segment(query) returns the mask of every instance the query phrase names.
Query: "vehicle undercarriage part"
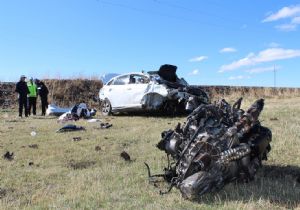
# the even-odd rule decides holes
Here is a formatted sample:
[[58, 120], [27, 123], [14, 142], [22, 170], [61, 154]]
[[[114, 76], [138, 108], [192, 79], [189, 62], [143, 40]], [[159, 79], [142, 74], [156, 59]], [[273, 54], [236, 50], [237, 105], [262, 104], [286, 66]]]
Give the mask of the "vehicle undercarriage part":
[[169, 130], [162, 132], [162, 139], [156, 146], [167, 153], [168, 165], [164, 170], [164, 174], [151, 175], [149, 166], [145, 163], [148, 169], [149, 181], [153, 183], [159, 179], [156, 177], [163, 177], [166, 181], [170, 183], [170, 188], [165, 192], [169, 192], [174, 186], [180, 189], [182, 196], [188, 199], [194, 199], [208, 192], [213, 192], [219, 190], [226, 184], [234, 180], [238, 180], [247, 182], [253, 180], [256, 172], [262, 164], [262, 160], [267, 160], [267, 154], [271, 150], [270, 143], [272, 138], [272, 134], [270, 130], [260, 124], [258, 118], [264, 106], [264, 99], [260, 99], [253, 103], [246, 112], [240, 108], [242, 100], [240, 97], [232, 106], [223, 99], [212, 104], [203, 104], [198, 107], [187, 117], [187, 120], [182, 126], [179, 122], [174, 130]]

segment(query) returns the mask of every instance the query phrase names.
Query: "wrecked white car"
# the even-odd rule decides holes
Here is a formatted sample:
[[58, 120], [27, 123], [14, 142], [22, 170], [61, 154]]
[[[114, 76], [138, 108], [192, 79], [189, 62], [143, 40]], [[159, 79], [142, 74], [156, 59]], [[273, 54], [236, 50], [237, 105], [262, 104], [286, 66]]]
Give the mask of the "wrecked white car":
[[198, 87], [189, 86], [183, 78], [179, 79], [176, 74], [177, 67], [175, 66], [166, 64], [161, 66], [159, 70], [146, 73], [140, 72], [124, 74], [114, 77], [105, 84], [99, 92], [99, 97], [101, 104], [101, 110], [103, 115], [107, 115], [118, 112], [156, 111], [160, 111], [169, 114], [175, 114], [193, 111], [197, 107], [202, 103], [209, 103], [209, 99], [206, 93]]

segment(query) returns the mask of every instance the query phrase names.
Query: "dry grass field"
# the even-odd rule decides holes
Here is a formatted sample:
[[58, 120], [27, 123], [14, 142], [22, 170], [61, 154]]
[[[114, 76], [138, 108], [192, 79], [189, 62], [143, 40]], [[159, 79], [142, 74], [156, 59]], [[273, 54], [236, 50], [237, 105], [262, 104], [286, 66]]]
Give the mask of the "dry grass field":
[[[53, 117], [41, 117], [17, 118], [16, 110], [0, 110], [0, 209], [164, 209], [300, 209], [300, 98], [277, 99], [267, 98], [265, 108], [260, 118], [263, 125], [270, 127], [273, 133], [272, 149], [269, 155], [269, 159], [258, 173], [255, 180], [249, 183], [230, 183], [219, 192], [205, 195], [197, 201], [190, 201], [183, 199], [178, 189], [173, 189], [169, 194], [161, 196], [156, 188], [148, 183], [144, 161], [150, 165], [153, 173], [162, 172], [166, 162], [165, 154], [154, 147], [160, 138], [160, 133], [166, 129], [173, 128], [179, 122], [185, 121], [185, 117], [123, 116], [100, 117], [102, 121], [112, 123], [112, 127], [108, 129], [100, 129], [99, 123], [89, 123], [84, 120], [79, 120], [74, 124], [86, 127], [86, 131], [81, 131], [65, 133], [54, 132], [61, 127]], [[127, 151], [133, 161], [124, 161], [120, 156], [121, 151]], [[14, 152], [14, 159], [10, 161], [3, 158], [6, 151]], [[243, 107], [246, 108], [250, 104], [250, 100], [246, 100]], [[81, 137], [81, 141], [74, 141], [73, 137]], [[36, 132], [35, 136], [30, 135], [32, 131]], [[168, 186], [162, 185], [163, 190]]]

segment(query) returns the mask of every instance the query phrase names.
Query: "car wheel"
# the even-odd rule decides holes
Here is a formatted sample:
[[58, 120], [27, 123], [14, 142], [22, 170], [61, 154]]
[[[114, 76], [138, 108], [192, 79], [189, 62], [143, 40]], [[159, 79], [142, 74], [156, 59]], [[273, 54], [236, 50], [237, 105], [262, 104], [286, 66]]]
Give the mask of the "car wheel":
[[105, 99], [102, 104], [101, 111], [102, 111], [102, 115], [107, 116], [111, 114], [111, 110], [112, 110], [110, 101], [107, 99]]

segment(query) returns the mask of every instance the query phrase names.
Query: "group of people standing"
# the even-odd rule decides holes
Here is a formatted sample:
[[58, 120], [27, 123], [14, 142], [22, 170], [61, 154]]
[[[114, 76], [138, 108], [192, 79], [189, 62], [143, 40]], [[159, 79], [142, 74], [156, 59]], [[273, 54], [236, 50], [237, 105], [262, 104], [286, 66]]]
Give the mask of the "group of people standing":
[[20, 78], [20, 81], [16, 84], [16, 88], [15, 92], [19, 93], [18, 94], [19, 106], [19, 116], [22, 117], [23, 113], [23, 108], [25, 113], [25, 117], [27, 117], [31, 114], [31, 110], [33, 115], [36, 115], [36, 106], [38, 94], [40, 96], [42, 109], [42, 113], [43, 117], [46, 113], [46, 111], [48, 104], [48, 93], [49, 93], [48, 89], [45, 84], [41, 81], [37, 79], [33, 80], [33, 78], [31, 78], [26, 83], [26, 76], [22, 75]]

